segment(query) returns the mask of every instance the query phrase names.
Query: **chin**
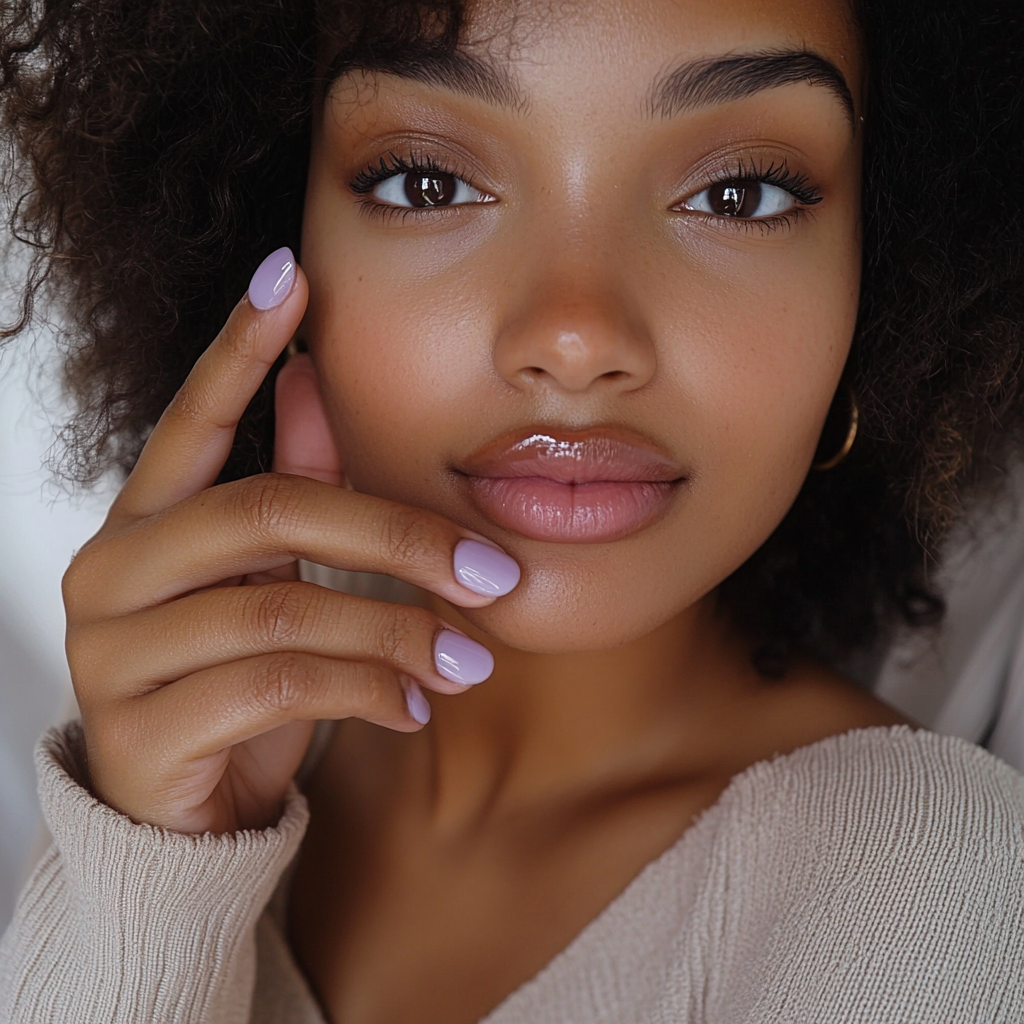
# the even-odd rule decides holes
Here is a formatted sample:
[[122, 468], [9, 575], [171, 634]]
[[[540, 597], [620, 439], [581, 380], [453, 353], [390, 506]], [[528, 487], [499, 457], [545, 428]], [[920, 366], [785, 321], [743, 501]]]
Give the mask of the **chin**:
[[645, 636], [676, 615], [692, 602], [684, 597], [674, 602], [654, 602], [650, 593], [641, 593], [635, 578], [630, 585], [620, 585], [605, 574], [597, 578], [569, 564], [559, 566], [529, 567], [520, 586], [511, 594], [488, 607], [477, 609], [460, 609], [459, 613], [476, 628], [503, 645], [532, 653], [563, 654], [597, 651], [615, 648]]

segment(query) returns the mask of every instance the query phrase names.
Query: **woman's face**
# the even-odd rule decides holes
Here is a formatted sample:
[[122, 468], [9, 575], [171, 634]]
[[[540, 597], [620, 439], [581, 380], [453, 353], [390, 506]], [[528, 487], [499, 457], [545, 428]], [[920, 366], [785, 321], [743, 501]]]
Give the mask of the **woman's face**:
[[478, 4], [462, 59], [353, 72], [337, 82], [316, 125], [301, 251], [312, 299], [305, 327], [346, 476], [355, 489], [436, 511], [495, 540], [520, 562], [524, 580], [510, 596], [468, 615], [480, 628], [510, 645], [539, 652], [602, 649], [639, 637], [694, 604], [748, 558], [778, 525], [804, 481], [851, 342], [859, 287], [860, 50], [844, 0], [587, 0], [569, 3]]

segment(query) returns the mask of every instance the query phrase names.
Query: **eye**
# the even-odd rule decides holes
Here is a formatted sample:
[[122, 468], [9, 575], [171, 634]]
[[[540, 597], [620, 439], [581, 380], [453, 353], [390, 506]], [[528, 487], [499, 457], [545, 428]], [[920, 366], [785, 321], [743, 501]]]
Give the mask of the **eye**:
[[415, 208], [440, 207], [490, 201], [489, 197], [453, 174], [439, 171], [409, 171], [392, 175], [379, 182], [372, 190], [373, 196], [381, 202], [396, 207]]
[[787, 213], [796, 207], [797, 201], [792, 194], [780, 187], [759, 181], [728, 181], [718, 183], [683, 201], [681, 208], [718, 216], [741, 219], [767, 218]]

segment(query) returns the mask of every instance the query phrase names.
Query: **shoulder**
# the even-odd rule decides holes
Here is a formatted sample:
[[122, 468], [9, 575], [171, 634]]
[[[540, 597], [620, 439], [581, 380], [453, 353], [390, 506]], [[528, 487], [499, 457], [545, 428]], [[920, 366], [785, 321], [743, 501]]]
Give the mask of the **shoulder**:
[[798, 813], [841, 832], [852, 826], [869, 834], [897, 820], [917, 825], [913, 833], [900, 832], [908, 842], [933, 834], [957, 841], [980, 838], [1022, 841], [1024, 834], [1024, 776], [980, 747], [963, 740], [902, 726], [856, 729], [804, 746], [786, 755], [756, 764], [734, 780], [729, 793], [733, 800], [766, 799], [788, 815]]
[[[987, 1021], [1024, 1019], [1024, 988], [1017, 977], [1024, 958], [1024, 777], [983, 750], [961, 740], [901, 726], [853, 730], [754, 766], [735, 779], [715, 809], [699, 825], [715, 835], [704, 895], [720, 905], [729, 960], [744, 964], [748, 979], [746, 1012], [757, 1005], [768, 1014], [736, 1019], [805, 1019], [796, 1012], [826, 1012], [829, 1003], [850, 1007], [844, 1020]], [[1003, 1016], [1009, 1005], [1022, 1017]]]
[[735, 779], [720, 801], [723, 824], [755, 820], [759, 848], [795, 871], [811, 868], [818, 873], [840, 859], [845, 865], [856, 850], [879, 887], [903, 865], [929, 866], [933, 874], [951, 876], [968, 866], [985, 862], [988, 874], [1001, 874], [1008, 884], [1024, 885], [1024, 776], [986, 751], [962, 740], [904, 726], [855, 730], [808, 745], [786, 755], [753, 766]]
[[750, 771], [802, 772], [808, 765], [855, 766], [859, 773], [874, 774], [880, 770], [891, 778], [894, 769], [899, 769], [897, 779], [932, 775], [937, 771], [950, 779], [983, 781], [987, 784], [996, 779], [1018, 793], [1024, 776], [981, 747], [962, 739], [902, 724], [898, 725], [852, 729], [823, 739], [754, 766]]

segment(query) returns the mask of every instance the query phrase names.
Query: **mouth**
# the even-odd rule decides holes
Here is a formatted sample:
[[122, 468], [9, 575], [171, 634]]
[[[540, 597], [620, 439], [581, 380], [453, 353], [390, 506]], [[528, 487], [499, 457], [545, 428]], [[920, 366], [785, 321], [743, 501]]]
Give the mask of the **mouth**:
[[622, 539], [648, 526], [663, 513], [685, 476], [679, 467], [640, 436], [621, 430], [564, 431], [541, 428], [497, 439], [470, 457], [458, 471], [468, 480], [471, 498], [476, 507], [496, 524], [531, 539], [565, 543], [598, 543]]

